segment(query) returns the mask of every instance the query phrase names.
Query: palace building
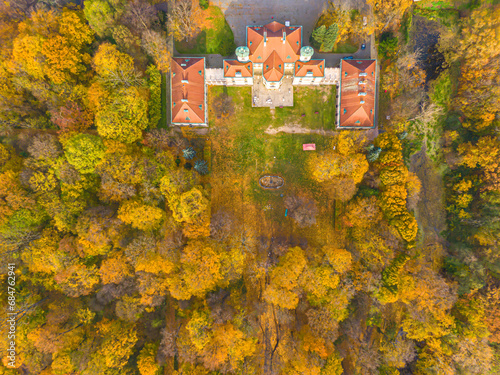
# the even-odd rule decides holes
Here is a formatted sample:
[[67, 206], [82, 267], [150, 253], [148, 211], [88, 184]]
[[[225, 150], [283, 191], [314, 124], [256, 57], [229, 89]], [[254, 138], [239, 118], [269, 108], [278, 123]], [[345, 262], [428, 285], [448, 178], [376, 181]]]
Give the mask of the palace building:
[[275, 21], [263, 26], [246, 26], [246, 45], [237, 47], [235, 53], [237, 59], [224, 59], [221, 67], [206, 68], [204, 57], [176, 57], [172, 59], [170, 80], [171, 88], [171, 125], [208, 126], [206, 102], [206, 85], [243, 86], [252, 86], [253, 107], [265, 106], [269, 107], [293, 105], [293, 86], [337, 85], [337, 103], [325, 103], [325, 105], [337, 105], [337, 127], [362, 129], [373, 128], [376, 122], [375, 103], [376, 93], [376, 60], [341, 60], [340, 66], [326, 66], [325, 59], [313, 59], [314, 49], [310, 46], [302, 46], [302, 26], [290, 26], [288, 21], [283, 24]]

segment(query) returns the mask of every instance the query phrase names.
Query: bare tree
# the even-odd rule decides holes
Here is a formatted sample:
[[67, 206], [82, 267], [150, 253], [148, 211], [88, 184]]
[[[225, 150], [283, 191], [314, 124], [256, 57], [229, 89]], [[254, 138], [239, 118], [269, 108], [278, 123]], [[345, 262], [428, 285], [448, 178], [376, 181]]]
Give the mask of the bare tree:
[[134, 31], [140, 31], [149, 30], [152, 24], [158, 21], [157, 13], [156, 9], [152, 5], [145, 1], [137, 0], [133, 0], [127, 4], [125, 13], [123, 17], [123, 22], [127, 25]]
[[199, 28], [199, 21], [201, 14], [201, 10], [199, 7], [198, 1], [192, 0], [176, 0], [168, 17], [169, 28], [172, 32], [176, 40], [180, 40], [185, 37], [186, 42], [191, 36], [192, 38]]
[[302, 197], [290, 196], [285, 199], [285, 207], [290, 211], [289, 216], [295, 220], [300, 227], [307, 227], [312, 225], [316, 223], [316, 219], [317, 209], [315, 202], [311, 199], [307, 199]]
[[147, 30], [143, 32], [141, 41], [143, 49], [154, 59], [156, 65], [160, 71], [164, 73], [168, 72], [170, 65], [171, 56], [168, 50], [166, 40], [166, 35], [160, 32], [151, 30]]

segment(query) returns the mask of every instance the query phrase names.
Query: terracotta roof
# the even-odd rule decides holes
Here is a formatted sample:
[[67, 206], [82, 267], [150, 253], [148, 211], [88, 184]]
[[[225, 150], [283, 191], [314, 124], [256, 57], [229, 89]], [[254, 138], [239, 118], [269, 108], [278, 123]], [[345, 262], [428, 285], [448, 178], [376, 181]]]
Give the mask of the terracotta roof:
[[[247, 46], [250, 50], [250, 60], [255, 63], [263, 63], [275, 51], [283, 62], [289, 63], [293, 63], [299, 59], [302, 39], [302, 28], [299, 26], [287, 26], [275, 21], [263, 26], [247, 26]], [[285, 40], [282, 39], [285, 34]]]
[[280, 81], [283, 76], [284, 72], [284, 64], [282, 60], [276, 51], [273, 51], [266, 60], [263, 65], [263, 76], [267, 81], [276, 82]]
[[240, 62], [237, 60], [224, 60], [224, 77], [237, 77], [235, 76], [244, 77], [253, 77], [253, 64], [251, 61], [244, 63]]
[[205, 111], [206, 104], [205, 101], [205, 84], [204, 80], [205, 70], [205, 63], [204, 58], [173, 58], [171, 65], [171, 109], [172, 123], [185, 124], [206, 124]]
[[340, 83], [341, 87], [340, 92], [339, 121], [339, 127], [368, 128], [374, 126], [375, 110], [376, 80], [376, 60], [341, 60], [340, 69]]
[[304, 77], [310, 75], [314, 77], [323, 77], [325, 69], [325, 60], [311, 60], [307, 62], [296, 61], [295, 66], [295, 77]]

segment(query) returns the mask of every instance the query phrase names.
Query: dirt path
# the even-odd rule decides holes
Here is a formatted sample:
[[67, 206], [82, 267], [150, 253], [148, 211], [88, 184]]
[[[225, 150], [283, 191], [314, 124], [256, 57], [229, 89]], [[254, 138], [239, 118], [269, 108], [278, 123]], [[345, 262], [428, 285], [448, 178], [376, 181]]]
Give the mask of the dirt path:
[[417, 205], [415, 212], [419, 227], [423, 233], [423, 243], [426, 244], [438, 242], [443, 244], [443, 239], [440, 234], [446, 227], [446, 218], [444, 196], [444, 186], [442, 178], [427, 155], [425, 145], [421, 151], [411, 156], [410, 170], [418, 176], [422, 184], [422, 188], [420, 194], [420, 199]]
[[338, 132], [331, 130], [317, 129], [313, 129], [303, 128], [299, 125], [286, 125], [276, 128], [269, 126], [264, 132], [267, 134], [274, 135], [280, 132], [292, 134], [318, 134], [323, 135], [334, 136], [338, 134]]
[[[339, 132], [334, 130], [316, 129], [312, 129], [304, 128], [297, 124], [289, 124], [276, 128], [270, 126], [263, 132], [270, 135], [275, 135], [281, 132], [291, 134], [319, 134], [325, 136], [335, 136], [339, 134]], [[374, 128], [376, 129], [358, 130], [365, 132], [367, 140], [372, 141], [376, 138], [379, 133], [378, 128]]]

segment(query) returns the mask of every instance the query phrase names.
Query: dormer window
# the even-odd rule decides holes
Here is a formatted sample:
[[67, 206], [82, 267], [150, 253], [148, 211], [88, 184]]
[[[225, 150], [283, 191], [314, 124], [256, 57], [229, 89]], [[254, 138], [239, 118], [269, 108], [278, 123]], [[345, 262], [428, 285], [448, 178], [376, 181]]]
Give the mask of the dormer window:
[[190, 82], [186, 79], [181, 80], [182, 83], [188, 83]]
[[198, 73], [200, 74], [198, 75], [202, 75], [202, 71], [200, 69]]
[[347, 111], [345, 107], [343, 110], [343, 114], [346, 114]]
[[184, 109], [184, 112], [189, 112], [189, 110], [188, 109]]
[[187, 104], [188, 100], [189, 99], [181, 99], [181, 102], [186, 102]]
[[347, 74], [347, 70], [344, 74], [345, 77], [347, 77], [348, 73]]
[[188, 122], [191, 120], [189, 119], [191, 118], [187, 117], [184, 119]]
[[199, 108], [200, 109], [202, 109], [202, 105], [200, 103]]

